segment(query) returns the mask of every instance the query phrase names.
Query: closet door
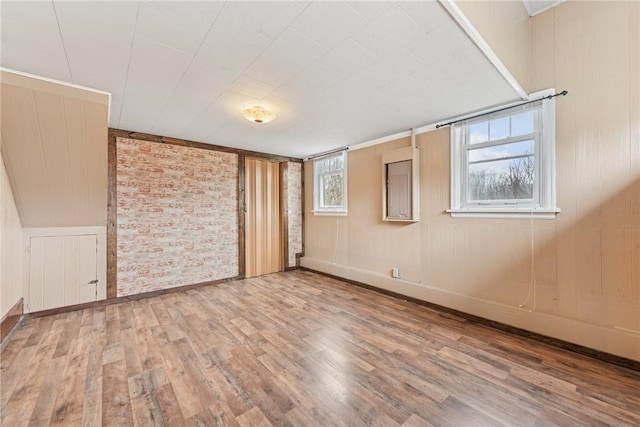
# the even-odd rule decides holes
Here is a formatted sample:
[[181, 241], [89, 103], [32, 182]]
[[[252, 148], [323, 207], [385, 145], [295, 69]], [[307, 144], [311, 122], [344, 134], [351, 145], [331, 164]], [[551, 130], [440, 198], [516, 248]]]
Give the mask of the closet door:
[[66, 235], [64, 236], [34, 236], [30, 238], [29, 253], [29, 294], [28, 311], [31, 312], [96, 301], [98, 293], [97, 264], [97, 235]]
[[245, 219], [245, 277], [251, 277], [281, 271], [283, 263], [282, 254], [280, 208], [280, 176], [278, 163], [259, 159], [245, 158], [245, 191], [246, 197], [245, 204], [246, 208]]

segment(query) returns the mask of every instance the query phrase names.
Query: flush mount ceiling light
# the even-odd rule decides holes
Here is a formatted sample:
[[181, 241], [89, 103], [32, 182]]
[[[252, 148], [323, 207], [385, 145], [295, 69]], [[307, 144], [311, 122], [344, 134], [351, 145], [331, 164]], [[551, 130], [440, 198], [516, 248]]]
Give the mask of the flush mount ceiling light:
[[276, 118], [276, 114], [268, 110], [261, 106], [253, 106], [253, 107], [246, 109], [242, 111], [242, 115], [249, 120], [256, 123], [268, 123]]

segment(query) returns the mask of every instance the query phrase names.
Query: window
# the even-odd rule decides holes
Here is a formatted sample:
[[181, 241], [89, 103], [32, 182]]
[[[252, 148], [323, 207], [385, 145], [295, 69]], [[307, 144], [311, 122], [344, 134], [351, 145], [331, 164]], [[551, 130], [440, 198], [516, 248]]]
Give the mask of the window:
[[[555, 205], [555, 117], [554, 100], [545, 100], [459, 123], [451, 128], [452, 180], [451, 196], [452, 204], [450, 211], [453, 216], [510, 216], [537, 215], [544, 218], [553, 218], [558, 211]], [[544, 92], [531, 97], [545, 96]]]
[[314, 214], [330, 214], [343, 215], [347, 213], [347, 177], [346, 173], [347, 165], [347, 161], [346, 150], [337, 154], [334, 154], [314, 160]]

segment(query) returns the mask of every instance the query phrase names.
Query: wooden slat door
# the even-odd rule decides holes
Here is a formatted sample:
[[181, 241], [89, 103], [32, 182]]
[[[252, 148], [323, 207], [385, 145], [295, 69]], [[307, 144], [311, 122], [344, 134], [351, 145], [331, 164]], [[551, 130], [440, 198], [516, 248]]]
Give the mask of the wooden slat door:
[[68, 235], [66, 236], [43, 236], [31, 237], [30, 242], [29, 275], [29, 311], [32, 312], [93, 301], [97, 300], [97, 235]]
[[282, 270], [282, 255], [280, 217], [280, 184], [279, 163], [263, 160], [247, 158], [245, 162], [245, 179], [246, 209], [245, 224], [246, 228], [245, 235], [245, 277], [252, 277]]

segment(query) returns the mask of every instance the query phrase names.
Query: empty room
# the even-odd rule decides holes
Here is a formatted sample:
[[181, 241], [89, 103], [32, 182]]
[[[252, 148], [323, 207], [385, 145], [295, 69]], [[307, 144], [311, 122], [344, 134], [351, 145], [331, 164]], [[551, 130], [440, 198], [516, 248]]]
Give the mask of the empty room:
[[126, 1], [0, 0], [0, 424], [4, 426], [640, 426], [640, 2], [559, 0], [283, 1]]

